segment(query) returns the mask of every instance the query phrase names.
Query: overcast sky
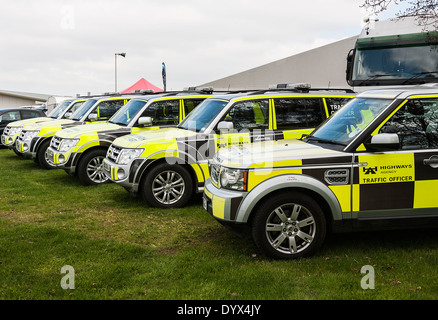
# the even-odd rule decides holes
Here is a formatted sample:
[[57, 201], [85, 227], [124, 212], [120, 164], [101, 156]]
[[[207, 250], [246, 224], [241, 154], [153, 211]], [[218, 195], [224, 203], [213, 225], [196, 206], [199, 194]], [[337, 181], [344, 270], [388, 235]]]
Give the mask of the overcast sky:
[[359, 34], [366, 14], [359, 6], [363, 2], [359, 0], [310, 0], [306, 1], [286, 0], [263, 1], [259, 0], [117, 0], [0, 0], [0, 89], [56, 95], [99, 94], [115, 90], [115, 53], [126, 52], [126, 57], [117, 57], [117, 90], [122, 91], [143, 77], [162, 89], [161, 64], [165, 62], [167, 70], [167, 90], [176, 90], [209, 82], [281, 59], [316, 47]]

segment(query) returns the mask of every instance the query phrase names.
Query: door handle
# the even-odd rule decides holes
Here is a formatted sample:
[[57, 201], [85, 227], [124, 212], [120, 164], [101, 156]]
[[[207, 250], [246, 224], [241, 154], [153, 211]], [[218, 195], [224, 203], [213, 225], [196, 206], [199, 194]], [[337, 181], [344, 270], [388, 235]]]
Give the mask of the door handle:
[[438, 156], [434, 155], [432, 156], [428, 159], [424, 159], [423, 162], [424, 165], [428, 165], [433, 168], [438, 168]]

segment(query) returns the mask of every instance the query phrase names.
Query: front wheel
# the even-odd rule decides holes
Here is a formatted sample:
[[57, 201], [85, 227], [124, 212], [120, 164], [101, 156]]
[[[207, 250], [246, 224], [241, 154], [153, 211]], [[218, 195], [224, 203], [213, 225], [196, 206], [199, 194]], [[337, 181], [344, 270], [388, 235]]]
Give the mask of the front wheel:
[[103, 168], [103, 161], [106, 155], [106, 150], [102, 149], [97, 149], [89, 152], [82, 156], [78, 165], [77, 170], [78, 175], [80, 182], [84, 185], [97, 185], [109, 182], [108, 181], [108, 178], [105, 174]]
[[165, 163], [163, 163], [151, 169], [147, 174], [142, 184], [141, 193], [144, 200], [150, 205], [154, 207], [165, 208], [172, 208], [183, 207], [191, 198], [193, 190], [193, 184], [191, 174], [181, 165], [172, 165]]
[[305, 194], [296, 192], [278, 194], [265, 202], [256, 210], [252, 228], [252, 232], [254, 241], [260, 250], [270, 257], [284, 259], [293, 259], [312, 255], [321, 247], [324, 241], [326, 233], [326, 220], [322, 210], [315, 200]]
[[40, 166], [48, 170], [56, 168], [56, 166], [52, 163], [52, 159], [49, 157], [48, 150], [50, 146], [51, 139], [49, 138], [42, 142], [37, 151], [36, 159]]

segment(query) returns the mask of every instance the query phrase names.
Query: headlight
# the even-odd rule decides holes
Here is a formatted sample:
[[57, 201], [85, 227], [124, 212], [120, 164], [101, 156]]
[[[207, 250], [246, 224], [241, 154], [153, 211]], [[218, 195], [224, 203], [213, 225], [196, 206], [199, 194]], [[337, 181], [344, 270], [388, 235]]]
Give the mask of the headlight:
[[145, 149], [122, 149], [117, 159], [117, 163], [120, 164], [124, 165], [129, 163], [134, 159], [138, 157], [144, 150]]
[[61, 152], [65, 152], [72, 148], [78, 143], [79, 139], [63, 139], [60, 144], [58, 150]]
[[21, 131], [23, 127], [21, 126], [17, 126], [19, 127], [9, 127], [8, 135], [10, 136], [14, 136], [15, 135], [20, 131]]
[[24, 132], [23, 141], [31, 140], [36, 136], [38, 135], [40, 131], [38, 130], [34, 131], [28, 131]]
[[221, 169], [219, 179], [220, 187], [228, 189], [236, 190], [241, 191], [247, 191], [247, 179], [248, 171], [244, 170], [231, 169], [227, 168], [223, 168]]

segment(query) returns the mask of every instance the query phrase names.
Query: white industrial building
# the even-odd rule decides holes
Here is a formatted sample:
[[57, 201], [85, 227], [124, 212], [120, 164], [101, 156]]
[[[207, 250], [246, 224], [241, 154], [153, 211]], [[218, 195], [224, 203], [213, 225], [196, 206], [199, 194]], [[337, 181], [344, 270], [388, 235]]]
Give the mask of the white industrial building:
[[354, 36], [298, 54], [279, 60], [239, 73], [220, 79], [203, 84], [202, 86], [210, 86], [218, 90], [260, 89], [264, 89], [269, 87], [269, 85], [283, 83], [309, 83], [314, 88], [351, 88], [346, 81], [346, 58], [349, 51], [354, 48], [355, 42], [358, 36]]
[[40, 105], [46, 102], [50, 95], [33, 93], [20, 92], [12, 91], [0, 90], [0, 109], [21, 107], [24, 106], [29, 106]]

